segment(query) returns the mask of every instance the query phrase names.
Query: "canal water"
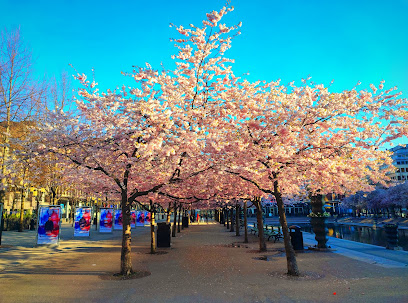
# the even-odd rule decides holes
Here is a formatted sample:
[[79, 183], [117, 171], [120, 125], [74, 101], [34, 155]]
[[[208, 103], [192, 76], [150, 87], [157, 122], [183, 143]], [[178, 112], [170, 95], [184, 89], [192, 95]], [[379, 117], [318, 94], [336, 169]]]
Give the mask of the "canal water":
[[[336, 224], [332, 223], [327, 223], [328, 232], [328, 236], [343, 239], [364, 243], [380, 246], [386, 247], [387, 241], [386, 234], [384, 229], [380, 227], [370, 227], [351, 225]], [[408, 251], [408, 230], [400, 229], [398, 230], [399, 236], [399, 242], [398, 246], [402, 247], [403, 250]], [[310, 224], [298, 224], [303, 231], [313, 233], [312, 229]]]

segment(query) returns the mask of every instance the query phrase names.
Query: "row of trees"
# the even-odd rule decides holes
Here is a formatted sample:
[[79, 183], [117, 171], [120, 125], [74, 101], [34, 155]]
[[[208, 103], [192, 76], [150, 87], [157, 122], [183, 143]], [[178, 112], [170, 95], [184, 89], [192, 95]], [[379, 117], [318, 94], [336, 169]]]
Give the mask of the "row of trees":
[[294, 84], [284, 85], [279, 81], [270, 82], [260, 81], [252, 82], [233, 74], [233, 60], [224, 57], [241, 24], [230, 26], [221, 23], [222, 18], [234, 8], [225, 7], [220, 10], [209, 13], [201, 26], [175, 27], [180, 37], [173, 40], [178, 52], [172, 57], [176, 66], [172, 69], [154, 69], [148, 64], [144, 67], [138, 67], [126, 75], [134, 79], [134, 85], [100, 93], [93, 78], [90, 82], [83, 73], [75, 76], [82, 86], [75, 101], [76, 110], [68, 111], [61, 107], [47, 113], [43, 121], [34, 126], [32, 136], [24, 142], [26, 159], [48, 159], [57, 165], [71, 167], [64, 173], [79, 183], [92, 182], [92, 188], [100, 192], [109, 191], [120, 196], [123, 218], [123, 226], [121, 260], [121, 274], [132, 274], [131, 249], [130, 211], [133, 204], [158, 204], [168, 207], [169, 203], [196, 204], [198, 208], [219, 206], [219, 201], [252, 200], [261, 215], [260, 196], [273, 195], [277, 202], [284, 240], [289, 274], [299, 275], [294, 251], [290, 242], [283, 201], [284, 197], [302, 194], [314, 197], [332, 192], [340, 194], [373, 189], [372, 184], [387, 182], [386, 173], [393, 169], [389, 153], [378, 148], [386, 142], [407, 134], [407, 104], [393, 88], [385, 89], [383, 82], [369, 91], [356, 87], [339, 93], [330, 92], [328, 88], [305, 79], [299, 87]]
[[[54, 78], [45, 78], [40, 80], [34, 76], [34, 62], [30, 50], [25, 46], [19, 29], [11, 30], [4, 29], [1, 33], [0, 44], [0, 149], [1, 176], [0, 203], [7, 199], [13, 211], [17, 208], [16, 197], [20, 198], [20, 221], [19, 230], [23, 231], [24, 203], [34, 188], [41, 189], [46, 192], [49, 202], [54, 204], [61, 189], [72, 189], [77, 188], [65, 177], [64, 168], [52, 154], [44, 155], [40, 158], [34, 158], [27, 150], [30, 144], [29, 140], [36, 140], [40, 138], [29, 136], [30, 129], [35, 129], [45, 121], [50, 108], [65, 108], [72, 104], [72, 93], [69, 79], [66, 73], [62, 74], [58, 81]], [[38, 191], [37, 199], [43, 195]]]
[[376, 215], [386, 215], [390, 216], [395, 214], [397, 210], [402, 214], [402, 208], [406, 208], [408, 205], [408, 182], [400, 184], [387, 188], [380, 187], [370, 192], [358, 192], [354, 195], [349, 196], [343, 200], [342, 205], [345, 207], [354, 209], [359, 212], [365, 210], [369, 213]]

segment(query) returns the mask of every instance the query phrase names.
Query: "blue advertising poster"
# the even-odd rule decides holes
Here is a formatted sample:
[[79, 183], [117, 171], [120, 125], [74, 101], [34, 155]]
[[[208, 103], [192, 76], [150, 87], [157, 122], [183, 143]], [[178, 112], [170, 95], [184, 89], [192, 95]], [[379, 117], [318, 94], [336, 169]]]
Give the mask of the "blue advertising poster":
[[150, 225], [151, 217], [151, 213], [149, 211], [145, 211], [145, 223], [146, 225]]
[[40, 206], [39, 213], [37, 233], [37, 244], [58, 244], [59, 242], [60, 223], [61, 211], [60, 206]]
[[142, 211], [137, 211], [136, 214], [136, 226], [144, 226], [145, 221], [144, 216], [144, 212]]
[[113, 214], [113, 209], [111, 208], [101, 208], [100, 211], [100, 226], [99, 231], [102, 232], [112, 232]]
[[136, 226], [136, 210], [131, 210], [131, 228], [135, 228]]
[[123, 228], [122, 214], [122, 210], [115, 210], [114, 215], [115, 220], [114, 221], [114, 229], [117, 230], [122, 230]]
[[91, 222], [92, 215], [91, 214], [92, 208], [90, 207], [78, 207], [80, 208], [76, 208], [75, 213], [74, 236], [90, 236]]

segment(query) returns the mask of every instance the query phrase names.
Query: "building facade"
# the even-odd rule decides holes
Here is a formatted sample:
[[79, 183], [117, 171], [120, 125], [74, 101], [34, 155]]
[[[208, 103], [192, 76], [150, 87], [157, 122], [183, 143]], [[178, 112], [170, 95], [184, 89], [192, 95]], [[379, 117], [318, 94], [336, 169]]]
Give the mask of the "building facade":
[[407, 179], [408, 181], [408, 146], [403, 146], [399, 145], [389, 150], [393, 152], [392, 158], [393, 160], [393, 165], [397, 168], [395, 172], [396, 173], [390, 174], [391, 179], [396, 182], [399, 183], [404, 183]]

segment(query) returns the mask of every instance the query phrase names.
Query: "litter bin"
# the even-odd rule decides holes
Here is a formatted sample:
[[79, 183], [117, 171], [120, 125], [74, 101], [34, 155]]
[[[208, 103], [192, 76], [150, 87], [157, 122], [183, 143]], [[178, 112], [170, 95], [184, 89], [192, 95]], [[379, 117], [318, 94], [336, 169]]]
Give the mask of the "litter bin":
[[189, 226], [189, 217], [187, 216], [183, 216], [182, 219], [182, 227], [184, 228], [188, 228]]
[[170, 241], [171, 237], [170, 232], [170, 224], [166, 223], [167, 222], [157, 223], [157, 247], [170, 247]]
[[30, 230], [35, 230], [35, 225], [36, 223], [33, 217], [30, 221]]
[[390, 249], [392, 250], [398, 247], [398, 225], [394, 224], [386, 224], [385, 223], [384, 228], [387, 238], [387, 242], [386, 249]]
[[304, 249], [303, 244], [303, 235], [299, 226], [294, 225], [289, 227], [291, 240], [292, 245], [295, 251], [296, 250], [302, 250]]

